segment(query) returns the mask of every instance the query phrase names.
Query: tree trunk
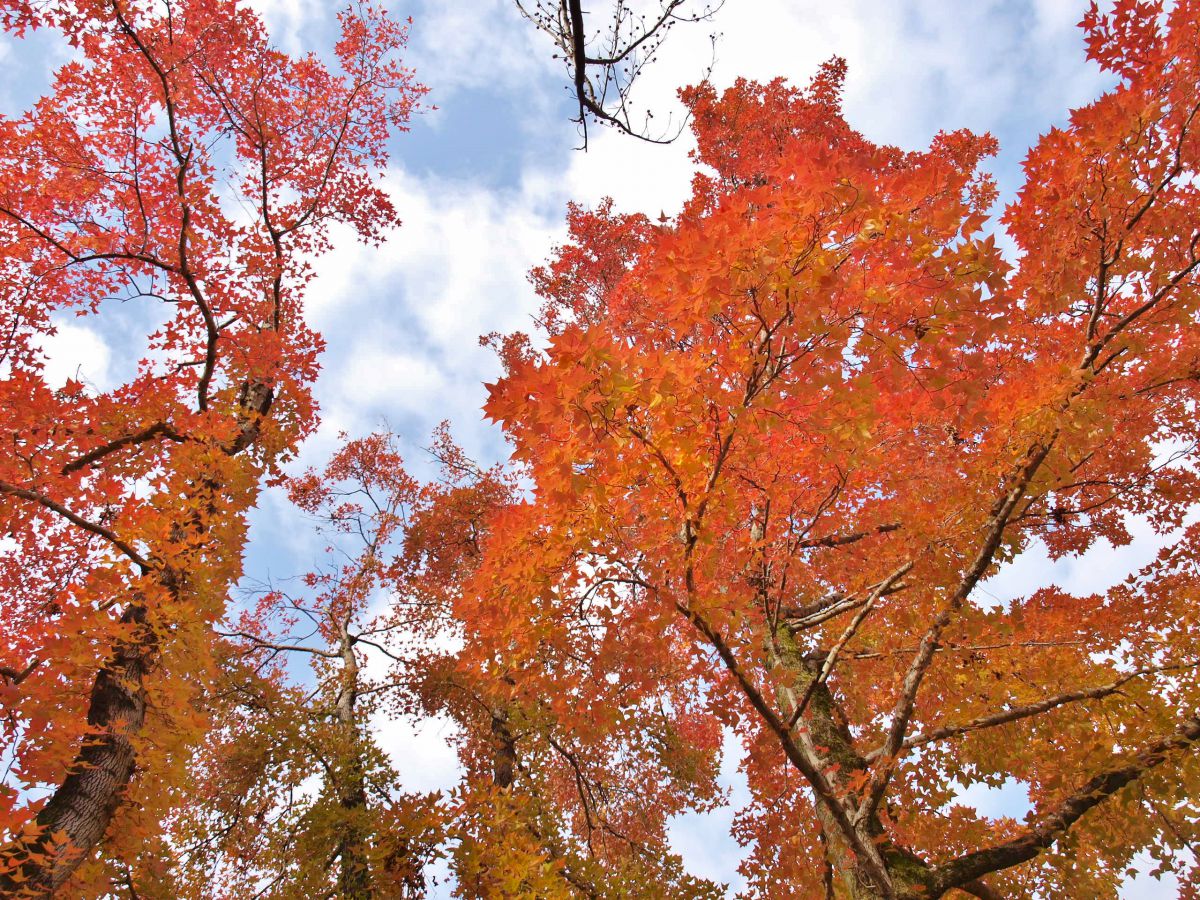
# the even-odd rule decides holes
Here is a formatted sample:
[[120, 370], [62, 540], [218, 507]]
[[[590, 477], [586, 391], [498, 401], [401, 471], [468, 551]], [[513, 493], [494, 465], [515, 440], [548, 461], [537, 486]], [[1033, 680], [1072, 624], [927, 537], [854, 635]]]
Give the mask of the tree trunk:
[[[64, 780], [35, 819], [36, 833], [16, 839], [0, 853], [0, 898], [48, 898], [65, 883], [106, 833], [136, 768], [134, 740], [144, 726], [146, 705], [144, 679], [155, 664], [159, 649], [143, 598], [135, 596], [119, 621], [133, 627], [133, 637], [119, 641], [95, 678], [86, 718], [94, 733], [85, 739]], [[257, 442], [263, 418], [269, 414], [275, 393], [266, 382], [247, 383], [239, 400], [237, 437], [219, 450], [234, 457]], [[192, 559], [175, 569], [161, 567], [156, 574], [161, 588], [176, 594], [183, 589], [180, 573], [199, 567], [205, 552], [226, 553], [227, 548], [200, 543], [188, 552]], [[211, 518], [218, 515], [217, 502], [225, 485], [211, 477], [198, 477], [190, 500], [203, 501]], [[187, 521], [174, 523], [170, 541], [185, 546], [210, 529], [197, 510]]]
[[[848, 900], [904, 900], [908, 898], [935, 899], [930, 890], [930, 868], [914, 854], [891, 841], [878, 815], [874, 813], [857, 823], [857, 831], [863, 845], [877, 847], [891, 884], [891, 891], [884, 891], [852, 849], [837, 820], [824, 802], [817, 802], [816, 812], [823, 833], [826, 861], [841, 888], [840, 895]], [[822, 682], [813, 687], [825, 661], [824, 653], [803, 654], [797, 647], [791, 635], [781, 630], [773, 636], [771, 655], [774, 664], [787, 672], [789, 681], [780, 688], [782, 706], [791, 713], [800, 698], [811, 694], [804, 716], [813, 744], [822, 751], [825, 768], [836, 767], [836, 779], [843, 784], [858, 776], [864, 779], [869, 767], [857, 750], [845, 716], [827, 684]], [[851, 792], [849, 796], [856, 804], [862, 800]]]
[[372, 900], [374, 893], [369, 862], [368, 836], [362, 820], [367, 810], [367, 794], [356, 712], [356, 704], [359, 686], [359, 668], [352, 641], [347, 631], [343, 626], [339, 646], [343, 668], [336, 708], [337, 716], [345, 746], [342, 764], [336, 768], [338, 782], [336, 786], [337, 798], [343, 812], [337, 853], [339, 858], [338, 892], [342, 900]]
[[136, 766], [133, 740], [144, 724], [146, 701], [143, 679], [151, 665], [156, 647], [152, 632], [146, 624], [146, 607], [135, 603], [124, 612], [121, 621], [134, 627], [134, 637], [118, 645], [95, 679], [86, 720], [95, 732], [86, 738], [67, 777], [36, 818], [37, 834], [15, 842], [2, 853], [6, 869], [0, 876], [0, 897], [50, 898], [104, 835]]
[[491, 730], [495, 740], [495, 746], [493, 752], [493, 783], [504, 790], [510, 788], [514, 781], [518, 759], [515, 739], [508, 726], [509, 719], [507, 711], [501, 707], [492, 712], [491, 721]]

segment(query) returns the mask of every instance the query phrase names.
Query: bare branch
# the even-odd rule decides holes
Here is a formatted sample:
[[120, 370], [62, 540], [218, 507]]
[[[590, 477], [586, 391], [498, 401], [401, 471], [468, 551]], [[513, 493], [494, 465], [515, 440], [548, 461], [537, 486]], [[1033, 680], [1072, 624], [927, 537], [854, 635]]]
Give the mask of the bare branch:
[[220, 636], [230, 638], [239, 638], [250, 642], [257, 649], [271, 650], [277, 653], [282, 652], [301, 652], [328, 658], [340, 658], [340, 654], [327, 650], [299, 645], [277, 643], [260, 637], [252, 633], [241, 631], [234, 631], [230, 632], [216, 631]]
[[[652, 134], [650, 128], [653, 112], [646, 111], [642, 124], [635, 123], [630, 100], [631, 89], [644, 67], [652, 61], [673, 27], [679, 23], [695, 23], [710, 20], [723, 4], [723, 0], [658, 0], [658, 11], [643, 16], [622, 0], [613, 3], [606, 27], [588, 31], [587, 12], [579, 0], [515, 0], [518, 9], [536, 28], [549, 36], [567, 67], [578, 112], [575, 122], [580, 126], [584, 150], [587, 146], [587, 125], [589, 119], [650, 143], [669, 144], [682, 132], [682, 125], [674, 131], [668, 124], [659, 135]], [[711, 61], [700, 80], [706, 80], [712, 69]], [[685, 11], [691, 3], [694, 11]]]

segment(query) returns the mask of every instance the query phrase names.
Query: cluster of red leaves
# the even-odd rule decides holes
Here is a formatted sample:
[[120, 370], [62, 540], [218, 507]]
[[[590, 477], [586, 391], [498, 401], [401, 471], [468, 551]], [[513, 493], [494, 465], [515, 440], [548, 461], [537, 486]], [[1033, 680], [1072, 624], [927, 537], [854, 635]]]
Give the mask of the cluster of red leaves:
[[[807, 91], [741, 82], [719, 95], [707, 86], [689, 91], [702, 170], [681, 216], [668, 223], [571, 210], [572, 244], [534, 278], [546, 295], [547, 349], [510, 339], [506, 377], [492, 388], [486, 412], [503, 425], [534, 485], [534, 498], [486, 556], [472, 590], [491, 602], [474, 617], [552, 696], [562, 718], [614, 715], [604, 684], [666, 691], [687, 683], [692, 715], [710, 716], [742, 737], [754, 804], [742, 813], [738, 834], [753, 850], [743, 870], [757, 894], [800, 897], [822, 890], [822, 860], [865, 896], [935, 896], [991, 873], [1012, 892], [1059, 889], [1081, 897], [1111, 894], [1139, 850], [1170, 862], [1191, 840], [1200, 767], [1184, 751], [1200, 736], [1195, 671], [1196, 530], [1186, 516], [1200, 496], [1196, 467], [1200, 237], [1200, 3], [1125, 3], [1085, 18], [1091, 56], [1123, 81], [1039, 142], [1026, 160], [1027, 183], [1001, 221], [1021, 253], [1011, 265], [983, 229], [996, 190], [977, 167], [996, 142], [964, 132], [939, 135], [925, 153], [872, 145], [839, 114], [840, 60], [826, 65]], [[1159, 562], [1103, 595], [1079, 598], [1054, 588], [999, 604], [978, 587], [981, 580], [1040, 541], [1056, 556], [1129, 543], [1132, 522], [1148, 523], [1168, 545]], [[983, 818], [954, 802], [962, 785], [1027, 784], [1034, 811], [1026, 825]], [[581, 642], [567, 624], [583, 617], [589, 632]]]
[[[134, 743], [143, 780], [117, 843], [131, 847], [156, 828], [154, 817], [183, 777], [188, 747], [206, 727], [195, 694], [216, 672], [211, 625], [223, 615], [228, 591], [239, 577], [246, 517], [264, 477], [275, 475], [317, 421], [311, 391], [322, 341], [303, 324], [302, 302], [314, 255], [326, 249], [330, 224], [348, 222], [365, 240], [377, 240], [398, 221], [377, 177], [386, 160], [385, 139], [406, 122], [423, 90], [396, 60], [406, 29], [367, 5], [343, 15], [336, 73], [313, 56], [294, 58], [271, 47], [257, 14], [232, 0], [65, 2], [4, 2], [0, 11], [7, 29], [56, 28], [74, 50], [45, 97], [19, 118], [0, 120], [0, 394], [0, 526], [5, 536], [0, 578], [5, 610], [0, 629], [4, 714], [0, 749], [9, 777], [0, 800], [0, 835], [14, 836], [67, 774], [100, 766], [74, 758], [91, 741], [99, 754]], [[47, 384], [43, 347], [59, 326], [74, 320], [114, 339], [122, 324], [146, 327], [137, 365], [122, 365], [118, 385]], [[89, 840], [54, 818], [62, 808], [51, 801], [38, 821], [86, 849]], [[5, 857], [12, 879], [27, 880], [20, 850]], [[103, 818], [116, 803], [117, 782], [107, 796], [91, 798]], [[151, 741], [139, 735], [146, 706], [157, 720]]]

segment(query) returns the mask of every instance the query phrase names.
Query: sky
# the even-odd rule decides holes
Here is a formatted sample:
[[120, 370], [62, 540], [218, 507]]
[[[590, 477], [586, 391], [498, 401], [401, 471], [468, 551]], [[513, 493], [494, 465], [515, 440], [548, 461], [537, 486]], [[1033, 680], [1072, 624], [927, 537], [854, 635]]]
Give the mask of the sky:
[[[392, 14], [413, 19], [407, 62], [430, 89], [427, 108], [392, 145], [393, 159], [385, 182], [405, 223], [380, 249], [357, 244], [349, 233], [338, 233], [309, 292], [307, 316], [329, 343], [316, 392], [324, 414], [320, 430], [303, 450], [301, 464], [319, 465], [344, 432], [354, 437], [385, 426], [398, 434], [412, 468], [421, 473], [430, 431], [445, 418], [468, 453], [485, 464], [506, 455], [499, 433], [480, 416], [486, 382], [495, 380], [500, 368], [478, 336], [530, 329], [538, 303], [525, 277], [565, 235], [564, 212], [569, 199], [591, 206], [611, 195], [618, 210], [670, 214], [682, 205], [691, 178], [688, 134], [669, 146], [648, 145], [612, 131], [593, 128], [587, 152], [580, 151], [565, 74], [548, 40], [523, 21], [511, 0], [387, 0]], [[848, 120], [872, 140], [923, 149], [938, 131], [965, 128], [994, 133], [1002, 151], [988, 166], [998, 179], [1004, 203], [1020, 185], [1020, 160], [1036, 138], [1107, 87], [1105, 76], [1085, 60], [1079, 21], [1087, 3], [1074, 0], [728, 0], [711, 23], [678, 27], [637, 86], [636, 99], [660, 120], [683, 115], [674, 91], [702, 76], [711, 59], [710, 33], [718, 33], [713, 81], [719, 89], [740, 76], [805, 84], [821, 62], [836, 54], [848, 60], [845, 105]], [[1081, 594], [1120, 577], [1153, 555], [1157, 541], [1146, 533], [1130, 548], [1052, 565], [1034, 555], [984, 585], [1001, 603], [1051, 578]], [[78, 371], [100, 388], [114, 384], [132, 353], [127, 327], [71, 321], [47, 345], [49, 377], [63, 381]], [[319, 539], [294, 527], [295, 513], [276, 495], [267, 496], [254, 516], [250, 574], [279, 578], [309, 569], [320, 554]], [[381, 725], [380, 740], [398, 762], [407, 787], [424, 790], [452, 785], [456, 773], [445, 723]], [[11, 115], [45, 90], [51, 68], [65, 58], [63, 48], [39, 36], [23, 40], [0, 38], [0, 110]], [[733, 809], [676, 821], [671, 838], [693, 872], [736, 883], [740, 850], [727, 835]], [[256, 0], [275, 42], [288, 51], [324, 53], [332, 46], [336, 5], [317, 0]], [[972, 793], [969, 799], [981, 812], [1021, 814], [1025, 792], [1014, 785]], [[1173, 896], [1170, 884], [1140, 877], [1126, 886], [1129, 899]], [[732, 762], [724, 775], [735, 802], [744, 794]]]

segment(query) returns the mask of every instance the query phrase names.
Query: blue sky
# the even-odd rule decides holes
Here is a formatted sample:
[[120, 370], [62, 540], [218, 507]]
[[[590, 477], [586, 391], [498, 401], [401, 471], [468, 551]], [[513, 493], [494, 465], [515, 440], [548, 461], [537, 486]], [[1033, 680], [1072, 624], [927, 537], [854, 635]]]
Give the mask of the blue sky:
[[[480, 419], [485, 383], [499, 373], [491, 352], [477, 346], [479, 334], [529, 329], [537, 303], [524, 277], [563, 236], [563, 214], [568, 199], [593, 204], [610, 194], [621, 211], [671, 212], [683, 202], [690, 177], [688, 136], [667, 147], [644, 144], [610, 131], [593, 131], [588, 153], [580, 153], [564, 73], [547, 40], [520, 18], [511, 0], [387, 3], [394, 15], [414, 18], [408, 61], [431, 90], [428, 110], [396, 141], [387, 183], [406, 224], [381, 248], [366, 248], [341, 233], [310, 292], [308, 316], [330, 345], [317, 391], [325, 415], [321, 430], [304, 450], [304, 462], [317, 465], [335, 445], [339, 431], [360, 435], [385, 424], [399, 434], [415, 469], [422, 469], [422, 448], [435, 424], [447, 418], [469, 453], [486, 462], [505, 455], [499, 434]], [[637, 98], [661, 118], [681, 112], [673, 91], [698, 77], [710, 59], [709, 32], [720, 31], [714, 80], [719, 87], [739, 76], [806, 82], [820, 62], [835, 54], [848, 58], [846, 106], [850, 122], [874, 140], [921, 149], [938, 130], [964, 127], [996, 134], [1003, 149], [991, 166], [1006, 197], [1020, 184], [1020, 160], [1035, 138], [1105, 88], [1105, 78], [1085, 60], [1079, 22], [1083, 0], [728, 0], [711, 25], [679, 27], [638, 86]], [[130, 354], [129, 320], [117, 326], [69, 322], [47, 348], [50, 373], [61, 380], [79, 370], [99, 386], [112, 385]], [[251, 573], [278, 577], [306, 570], [319, 555], [319, 541], [294, 527], [294, 512], [269, 495], [256, 516]], [[454, 766], [444, 723], [382, 725], [381, 740], [394, 755], [409, 786], [426, 790], [453, 783]], [[0, 38], [0, 109], [11, 114], [45, 89], [51, 66], [65, 57], [52, 40]], [[334, 5], [316, 0], [257, 0], [276, 42], [289, 51], [322, 50], [332, 45]], [[732, 812], [681, 820], [672, 836], [696, 873], [733, 880], [739, 851], [725, 833]], [[1082, 591], [1098, 567], [1086, 560], [1055, 569], [1036, 559], [991, 581], [989, 589], [1006, 600], [1051, 577]], [[1025, 793], [1014, 785], [970, 797], [981, 811], [1019, 811]], [[1104, 568], [1114, 580], [1154, 551], [1148, 536]], [[1127, 897], [1171, 897], [1169, 886], [1144, 879], [1128, 888]], [[726, 772], [738, 795], [734, 764]]]

